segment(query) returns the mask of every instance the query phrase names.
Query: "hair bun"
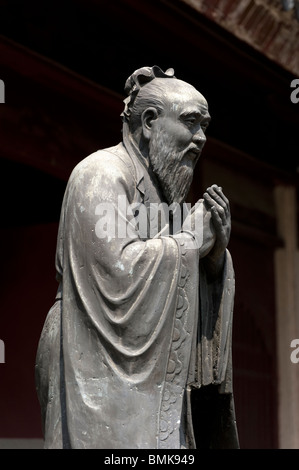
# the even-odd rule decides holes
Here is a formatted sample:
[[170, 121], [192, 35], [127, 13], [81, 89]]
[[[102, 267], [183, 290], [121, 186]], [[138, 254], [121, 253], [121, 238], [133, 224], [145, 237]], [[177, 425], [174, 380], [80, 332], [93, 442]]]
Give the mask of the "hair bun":
[[163, 72], [161, 68], [156, 65], [152, 67], [143, 67], [138, 69], [126, 80], [125, 87], [125, 91], [128, 96], [124, 101], [125, 105], [125, 109], [121, 115], [123, 119], [128, 121], [131, 113], [131, 109], [137, 95], [139, 91], [145, 84], [149, 83], [156, 78], [176, 78], [174, 75], [174, 69], [170, 68]]

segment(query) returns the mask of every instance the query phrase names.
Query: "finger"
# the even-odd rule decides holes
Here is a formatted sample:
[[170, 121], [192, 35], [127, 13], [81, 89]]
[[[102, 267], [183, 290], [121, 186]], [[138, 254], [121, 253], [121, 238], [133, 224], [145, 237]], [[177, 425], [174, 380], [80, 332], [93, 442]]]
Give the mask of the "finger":
[[228, 199], [224, 194], [222, 189], [223, 188], [215, 184], [213, 185], [212, 186], [212, 187], [222, 199], [229, 208], [229, 201]]
[[204, 200], [209, 202], [211, 206], [211, 204], [215, 205], [219, 208], [226, 209], [227, 206], [219, 195], [211, 188], [207, 188], [207, 189], [203, 196], [204, 196]]
[[224, 195], [221, 187], [216, 184], [214, 184], [208, 188], [207, 191], [215, 197], [218, 203], [222, 205], [224, 208], [223, 203], [226, 205], [229, 205], [229, 201], [225, 195]]
[[219, 208], [221, 207], [217, 202], [213, 196], [208, 192], [206, 192], [203, 194], [204, 200], [207, 204], [210, 209], [213, 206], [217, 206], [217, 208]]
[[216, 191], [213, 187], [208, 187], [206, 191], [221, 207], [226, 208], [226, 205], [223, 199], [222, 198]]
[[204, 192], [204, 199], [209, 207], [210, 207], [210, 209], [214, 208], [217, 212], [221, 219], [223, 224], [226, 224], [226, 213], [224, 208], [220, 205], [206, 192], [205, 194]]
[[221, 216], [214, 205], [213, 207], [212, 205], [211, 210], [212, 218], [215, 226], [217, 226], [214, 228], [221, 228], [222, 230], [223, 224], [223, 220]]
[[225, 196], [223, 194], [221, 190], [217, 185], [213, 185], [212, 187], [207, 188], [207, 190], [206, 190], [210, 195], [217, 203], [218, 204], [226, 210], [228, 209], [228, 201], [226, 197], [226, 202], [224, 199]]

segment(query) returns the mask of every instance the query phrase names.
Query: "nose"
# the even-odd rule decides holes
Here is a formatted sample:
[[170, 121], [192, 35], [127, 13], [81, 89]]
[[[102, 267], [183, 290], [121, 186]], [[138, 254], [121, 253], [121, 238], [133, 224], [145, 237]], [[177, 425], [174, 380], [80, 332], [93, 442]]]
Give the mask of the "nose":
[[201, 148], [203, 147], [206, 142], [206, 137], [202, 129], [203, 128], [199, 128], [199, 130], [193, 135], [193, 139], [192, 139], [195, 144]]

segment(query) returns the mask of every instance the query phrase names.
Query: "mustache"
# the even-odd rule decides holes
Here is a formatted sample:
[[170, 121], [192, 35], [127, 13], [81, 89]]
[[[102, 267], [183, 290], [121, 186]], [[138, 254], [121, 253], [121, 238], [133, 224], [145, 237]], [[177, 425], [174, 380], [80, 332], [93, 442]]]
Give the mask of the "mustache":
[[191, 155], [191, 159], [194, 163], [194, 167], [197, 162], [200, 156], [202, 151], [203, 145], [199, 146], [195, 144], [190, 144], [185, 151], [181, 153], [183, 153], [183, 159], [187, 154], [190, 155]]

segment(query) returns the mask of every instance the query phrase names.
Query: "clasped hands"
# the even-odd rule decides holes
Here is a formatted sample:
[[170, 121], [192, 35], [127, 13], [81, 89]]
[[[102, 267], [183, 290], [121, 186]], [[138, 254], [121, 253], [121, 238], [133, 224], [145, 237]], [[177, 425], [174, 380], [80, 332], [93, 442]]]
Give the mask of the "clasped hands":
[[198, 227], [201, 231], [200, 238], [199, 254], [200, 258], [204, 258], [204, 262], [212, 278], [218, 275], [223, 266], [225, 252], [229, 241], [231, 229], [231, 218], [229, 202], [223, 193], [222, 188], [214, 183], [203, 195], [203, 199], [199, 200], [185, 220], [183, 227], [188, 225], [191, 226], [191, 230], [198, 231]]

